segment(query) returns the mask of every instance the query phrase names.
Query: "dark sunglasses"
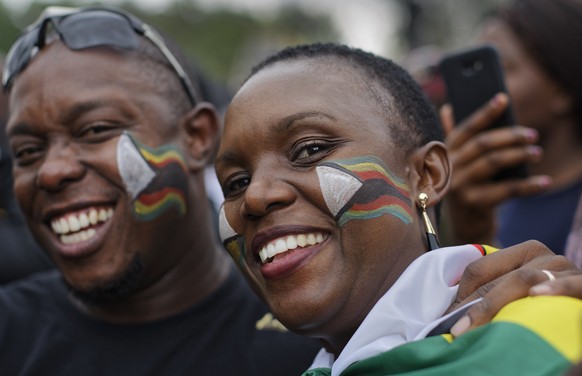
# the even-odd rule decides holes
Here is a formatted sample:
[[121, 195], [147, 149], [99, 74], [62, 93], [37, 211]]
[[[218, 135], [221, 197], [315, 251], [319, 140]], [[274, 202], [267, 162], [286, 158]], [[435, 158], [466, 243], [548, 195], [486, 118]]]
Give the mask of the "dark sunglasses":
[[100, 46], [107, 46], [115, 48], [132, 50], [137, 48], [139, 44], [139, 36], [144, 36], [160, 50], [175, 71], [188, 95], [193, 107], [196, 103], [196, 96], [190, 80], [183, 68], [165, 44], [162, 37], [152, 28], [135, 17], [117, 10], [106, 8], [80, 8], [48, 7], [34, 24], [30, 25], [17, 39], [10, 49], [6, 58], [2, 79], [2, 83], [5, 90], [9, 88], [14, 78], [26, 68], [37, 52], [45, 46], [47, 29], [50, 21], [61, 40], [72, 50], [78, 50]]

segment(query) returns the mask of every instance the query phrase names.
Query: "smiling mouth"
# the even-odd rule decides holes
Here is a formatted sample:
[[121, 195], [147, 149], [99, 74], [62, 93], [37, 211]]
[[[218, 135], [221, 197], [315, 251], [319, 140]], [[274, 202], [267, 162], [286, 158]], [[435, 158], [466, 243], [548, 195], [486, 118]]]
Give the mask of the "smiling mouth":
[[74, 244], [86, 241], [94, 237], [96, 234], [95, 226], [105, 223], [110, 220], [113, 215], [113, 207], [102, 207], [100, 208], [89, 208], [82, 211], [71, 212], [54, 218], [50, 221], [50, 226], [53, 232], [59, 239], [61, 243], [68, 245]]
[[294, 235], [288, 235], [271, 241], [262, 247], [258, 254], [262, 264], [264, 264], [272, 262], [275, 256], [301, 247], [312, 246], [324, 242], [327, 238], [327, 236], [319, 232], [313, 232], [315, 233], [310, 233]]

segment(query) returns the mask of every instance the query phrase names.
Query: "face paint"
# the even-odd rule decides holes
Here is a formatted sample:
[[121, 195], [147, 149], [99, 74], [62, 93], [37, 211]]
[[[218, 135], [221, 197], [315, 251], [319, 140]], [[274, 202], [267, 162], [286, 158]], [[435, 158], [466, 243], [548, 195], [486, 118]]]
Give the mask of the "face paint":
[[183, 156], [174, 145], [163, 145], [157, 148], [148, 147], [140, 143], [126, 132], [119, 139], [117, 150], [117, 161], [120, 174], [129, 193], [133, 199], [133, 213], [139, 220], [151, 221], [172, 208], [176, 209], [180, 215], [184, 215], [186, 211], [186, 197], [185, 193], [187, 184], [187, 171]]
[[393, 216], [408, 224], [412, 222], [410, 190], [403, 180], [392, 174], [379, 158], [372, 156], [363, 156], [349, 159], [324, 162], [316, 168], [324, 199], [330, 211], [341, 226], [353, 219], [369, 219], [388, 214]]
[[140, 192], [144, 190], [155, 177], [155, 172], [144, 159], [138, 150], [136, 146], [127, 133], [124, 133], [119, 139], [117, 147], [117, 161], [119, 172], [128, 192], [134, 200], [138, 196]]
[[244, 238], [240, 235], [235, 232], [230, 225], [227, 219], [225, 214], [224, 205], [222, 205], [219, 214], [219, 230], [220, 236], [224, 246], [231, 256], [236, 263], [241, 266], [245, 263], [244, 254]]

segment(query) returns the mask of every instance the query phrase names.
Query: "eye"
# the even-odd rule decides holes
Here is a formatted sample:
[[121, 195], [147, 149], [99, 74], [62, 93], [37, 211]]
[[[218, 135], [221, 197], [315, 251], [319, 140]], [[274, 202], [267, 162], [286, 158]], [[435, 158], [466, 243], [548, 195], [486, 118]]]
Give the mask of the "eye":
[[82, 128], [78, 135], [79, 138], [86, 142], [95, 143], [106, 141], [112, 138], [116, 137], [122, 133], [123, 128], [114, 124], [102, 123], [93, 123]]
[[14, 159], [18, 166], [25, 166], [29, 165], [33, 163], [41, 157], [44, 151], [44, 146], [38, 143], [33, 143], [29, 142], [21, 145], [18, 145], [13, 148]]
[[322, 159], [327, 156], [333, 147], [333, 144], [319, 140], [311, 140], [313, 141], [308, 141], [297, 144], [291, 151], [291, 159], [293, 162], [304, 163], [311, 163], [316, 162]]
[[225, 198], [231, 197], [241, 193], [249, 185], [251, 180], [248, 175], [239, 175], [241, 176], [236, 176], [227, 180], [223, 187], [223, 193]]

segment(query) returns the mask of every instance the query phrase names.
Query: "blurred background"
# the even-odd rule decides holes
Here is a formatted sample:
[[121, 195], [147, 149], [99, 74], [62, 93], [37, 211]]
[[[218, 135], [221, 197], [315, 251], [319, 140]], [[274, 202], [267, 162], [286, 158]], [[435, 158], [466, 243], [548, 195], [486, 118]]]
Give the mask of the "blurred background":
[[441, 51], [459, 48], [471, 43], [479, 29], [480, 20], [505, 0], [460, 1], [456, 0], [208, 0], [110, 0], [98, 2], [84, 0], [56, 1], [34, 0], [0, 0], [0, 53], [5, 54], [9, 46], [23, 27], [34, 21], [46, 5], [75, 6], [97, 4], [119, 6], [132, 12], [170, 36], [181, 46], [216, 89], [231, 92], [236, 90], [252, 66], [267, 55], [285, 46], [317, 41], [337, 41], [367, 50], [400, 62], [416, 74], [422, 74], [426, 67], [439, 58]]

